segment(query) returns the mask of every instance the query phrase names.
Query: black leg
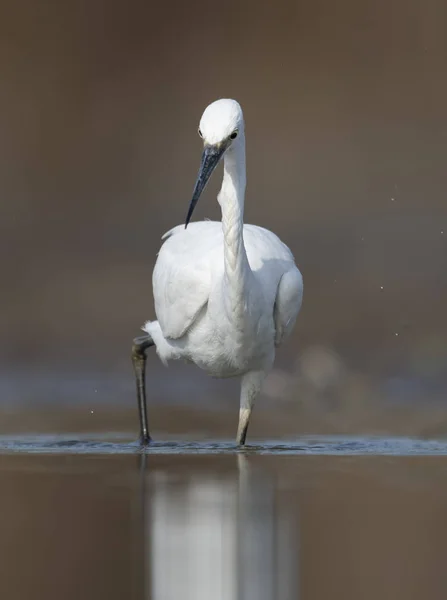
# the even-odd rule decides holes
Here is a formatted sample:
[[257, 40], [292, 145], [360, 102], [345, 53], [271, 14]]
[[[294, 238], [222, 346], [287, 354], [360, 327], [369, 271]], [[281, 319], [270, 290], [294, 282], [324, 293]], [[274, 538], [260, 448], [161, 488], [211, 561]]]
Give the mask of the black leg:
[[145, 335], [134, 339], [132, 349], [132, 359], [136, 381], [140, 426], [140, 445], [147, 446], [151, 440], [149, 433], [147, 417], [146, 392], [145, 381], [146, 354], [146, 350], [155, 344], [150, 335]]

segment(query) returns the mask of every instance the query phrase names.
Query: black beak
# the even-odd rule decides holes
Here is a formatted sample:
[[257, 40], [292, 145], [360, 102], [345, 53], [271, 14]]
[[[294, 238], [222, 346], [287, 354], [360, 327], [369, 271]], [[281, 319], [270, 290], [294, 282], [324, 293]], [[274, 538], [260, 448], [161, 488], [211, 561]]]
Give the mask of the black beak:
[[186, 229], [189, 223], [196, 205], [202, 193], [206, 186], [211, 175], [225, 151], [228, 145], [224, 142], [217, 145], [206, 145], [203, 150], [200, 167], [186, 219], [185, 228]]

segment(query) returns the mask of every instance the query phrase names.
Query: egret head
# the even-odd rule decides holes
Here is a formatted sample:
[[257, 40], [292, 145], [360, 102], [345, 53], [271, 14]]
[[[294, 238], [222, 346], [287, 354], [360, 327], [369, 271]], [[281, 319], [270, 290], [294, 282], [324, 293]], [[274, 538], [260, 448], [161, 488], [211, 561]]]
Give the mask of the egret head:
[[207, 107], [202, 116], [198, 131], [203, 140], [204, 144], [200, 168], [194, 189], [185, 224], [186, 228], [190, 220], [196, 204], [210, 177], [222, 156], [234, 145], [239, 144], [244, 132], [244, 121], [241, 107], [237, 101], [230, 99], [221, 99], [214, 102]]
[[209, 105], [205, 110], [201, 118], [198, 133], [203, 138], [205, 146], [210, 145], [212, 146], [229, 144], [238, 137], [244, 126], [242, 110], [238, 102], [231, 99], [220, 99]]

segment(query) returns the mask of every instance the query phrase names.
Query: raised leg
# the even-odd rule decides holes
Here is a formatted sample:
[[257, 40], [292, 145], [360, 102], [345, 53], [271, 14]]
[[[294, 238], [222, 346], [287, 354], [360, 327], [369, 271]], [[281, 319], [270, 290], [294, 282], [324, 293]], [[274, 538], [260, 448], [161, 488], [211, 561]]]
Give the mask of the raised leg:
[[151, 440], [149, 433], [147, 415], [145, 376], [146, 360], [146, 350], [155, 344], [150, 335], [144, 335], [134, 339], [132, 349], [132, 359], [136, 382], [139, 415], [140, 427], [140, 445], [147, 446]]
[[266, 374], [262, 371], [258, 371], [254, 372], [250, 372], [243, 376], [241, 384], [240, 406], [238, 430], [237, 433], [236, 443], [241, 446], [245, 445], [246, 436], [250, 418], [254, 402], [260, 391]]

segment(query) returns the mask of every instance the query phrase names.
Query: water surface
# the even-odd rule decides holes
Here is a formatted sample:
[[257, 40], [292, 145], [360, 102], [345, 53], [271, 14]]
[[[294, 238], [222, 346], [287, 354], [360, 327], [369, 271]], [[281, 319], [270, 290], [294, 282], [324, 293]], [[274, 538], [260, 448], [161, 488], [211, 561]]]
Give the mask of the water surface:
[[231, 442], [157, 442], [146, 454], [120, 435], [95, 441], [67, 436], [25, 438], [19, 442], [6, 437], [0, 439], [0, 524], [0, 595], [4, 598], [88, 599], [215, 600], [371, 599], [446, 598], [447, 589], [447, 522], [444, 515], [447, 501], [447, 454], [444, 442], [416, 440], [315, 438], [286, 443], [267, 442], [238, 453]]

